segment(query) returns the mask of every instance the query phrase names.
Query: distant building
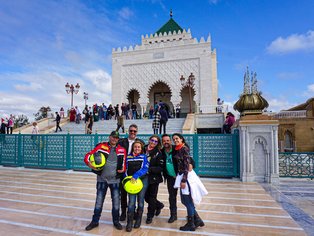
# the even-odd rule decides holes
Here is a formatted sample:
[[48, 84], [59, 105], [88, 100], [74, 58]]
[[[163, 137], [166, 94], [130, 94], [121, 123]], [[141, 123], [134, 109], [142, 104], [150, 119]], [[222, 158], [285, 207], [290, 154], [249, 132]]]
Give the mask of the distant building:
[[192, 73], [195, 77], [195, 84], [192, 89], [192, 112], [201, 111], [204, 113], [215, 112], [218, 90], [217, 69], [216, 50], [211, 48], [211, 39], [210, 35], [206, 40], [202, 37], [199, 41], [192, 37], [191, 31], [181, 28], [174, 20], [171, 13], [169, 21], [153, 34], [142, 36], [141, 45], [131, 46], [112, 50], [112, 104], [135, 103], [140, 114], [146, 111], [157, 102], [164, 104], [169, 112], [173, 113], [176, 107], [180, 105], [181, 113], [189, 113], [189, 87], [181, 85], [180, 78], [182, 74], [186, 81]]
[[304, 103], [284, 111], [282, 111], [274, 115], [274, 118], [279, 120], [278, 141], [279, 139], [279, 152], [314, 152], [314, 97], [309, 99]]

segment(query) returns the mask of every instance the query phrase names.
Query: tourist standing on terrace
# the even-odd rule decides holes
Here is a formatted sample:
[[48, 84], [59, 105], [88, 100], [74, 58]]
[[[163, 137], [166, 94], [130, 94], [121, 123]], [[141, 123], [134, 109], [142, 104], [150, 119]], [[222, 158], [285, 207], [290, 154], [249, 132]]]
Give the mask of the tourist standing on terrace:
[[198, 191], [202, 191], [200, 196], [207, 194], [207, 192], [204, 186], [196, 185], [197, 184], [190, 185], [188, 175], [195, 176], [198, 178], [195, 173], [196, 172], [192, 173], [193, 170], [190, 172], [190, 165], [192, 165], [194, 161], [193, 160], [189, 153], [189, 147], [186, 145], [184, 137], [180, 133], [176, 133], [172, 135], [173, 141], [175, 145], [175, 151], [174, 158], [177, 163], [178, 170], [178, 174], [176, 178], [175, 187], [180, 188], [181, 202], [186, 207], [188, 216], [187, 218], [187, 222], [184, 226], [180, 227], [180, 231], [194, 231], [198, 227], [203, 227], [204, 223], [196, 211], [194, 203], [196, 199], [192, 198], [191, 191], [191, 187], [194, 188], [196, 187]]
[[58, 128], [61, 132], [62, 130], [60, 126], [61, 117], [60, 116], [58, 112], [55, 112], [56, 116], [56, 120], [55, 118], [56, 124], [56, 128], [55, 132], [59, 131], [58, 130]]
[[[85, 229], [85, 230], [89, 231], [98, 226], [102, 211], [105, 198], [108, 188], [110, 188], [112, 203], [112, 218], [114, 227], [119, 230], [122, 230], [122, 226], [119, 222], [120, 195], [119, 186], [120, 180], [124, 173], [126, 169], [126, 151], [123, 147], [118, 144], [119, 137], [119, 133], [115, 131], [112, 131], [109, 137], [109, 142], [105, 142], [97, 144], [95, 148], [86, 154], [84, 160], [85, 164], [90, 167], [95, 174], [97, 174], [97, 180], [96, 189], [97, 189], [95, 205], [94, 210], [94, 214], [90, 223]], [[100, 153], [104, 155], [106, 161], [104, 167], [100, 170], [96, 169], [90, 159], [91, 155], [96, 155]]]

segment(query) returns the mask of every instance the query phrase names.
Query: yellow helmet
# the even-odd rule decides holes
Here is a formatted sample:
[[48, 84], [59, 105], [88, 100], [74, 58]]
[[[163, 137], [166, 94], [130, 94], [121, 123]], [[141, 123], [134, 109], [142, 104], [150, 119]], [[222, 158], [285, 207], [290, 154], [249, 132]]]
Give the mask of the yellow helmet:
[[130, 181], [132, 178], [132, 176], [128, 176], [126, 177], [122, 180], [122, 184], [126, 192], [130, 193], [131, 194], [135, 194], [139, 193], [142, 189], [143, 188], [143, 184], [140, 178], [137, 179], [135, 183], [133, 183]]
[[106, 162], [105, 156], [104, 154], [100, 152], [96, 152], [96, 153], [90, 155], [89, 160], [89, 161], [93, 167], [97, 170], [102, 170]]

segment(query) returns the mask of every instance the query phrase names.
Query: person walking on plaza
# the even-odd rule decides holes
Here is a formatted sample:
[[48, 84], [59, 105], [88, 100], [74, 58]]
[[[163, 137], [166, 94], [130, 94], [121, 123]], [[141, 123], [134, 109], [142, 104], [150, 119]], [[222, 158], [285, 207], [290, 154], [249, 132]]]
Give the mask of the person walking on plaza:
[[94, 123], [93, 118], [91, 111], [88, 115], [88, 112], [85, 117], [88, 117], [88, 120], [86, 121], [85, 128], [85, 134], [92, 134], [93, 123], [93, 121]]
[[59, 113], [60, 113], [60, 117], [63, 118], [64, 118], [64, 109], [65, 108], [61, 107]]
[[[132, 176], [131, 182], [135, 182], [140, 178], [143, 184], [143, 187], [139, 193], [135, 194], [128, 194], [129, 198], [127, 217], [126, 231], [131, 233], [133, 226], [135, 228], [139, 228], [141, 225], [142, 216], [144, 208], [144, 202], [145, 194], [148, 184], [148, 179], [147, 174], [149, 166], [149, 163], [145, 154], [143, 154], [143, 143], [140, 141], [135, 141], [132, 146], [131, 153], [127, 156], [126, 163], [127, 168], [126, 171], [126, 176]], [[134, 226], [133, 225], [135, 206], [136, 202], [138, 203], [137, 208], [137, 216], [135, 221]]]
[[161, 149], [161, 141], [158, 135], [152, 135], [149, 139], [149, 143], [144, 148], [144, 152], [147, 156], [149, 162], [148, 179], [148, 185], [145, 196], [145, 200], [148, 204], [148, 208], [147, 217], [146, 223], [148, 224], [152, 223], [153, 218], [156, 214], [157, 217], [160, 213], [162, 208], [164, 208], [164, 204], [157, 200], [157, 196], [158, 192], [159, 184], [163, 182], [162, 173], [164, 162], [160, 149]]
[[12, 114], [11, 114], [8, 120], [7, 125], [7, 134], [12, 134], [13, 130], [14, 122], [14, 118]]
[[160, 120], [160, 125], [159, 130], [161, 135], [162, 131], [162, 126], [163, 128], [163, 132], [165, 135], [166, 131], [166, 126], [168, 119], [168, 114], [166, 110], [164, 105], [163, 105], [161, 106], [160, 107], [159, 112], [161, 117]]
[[137, 107], [135, 103], [133, 103], [131, 107], [132, 113], [132, 119], [137, 119]]
[[[137, 138], [138, 128], [139, 127], [135, 124], [131, 124], [129, 127], [128, 132], [128, 137], [120, 139], [119, 142], [120, 145], [126, 149], [128, 155], [132, 150], [132, 146], [135, 141], [140, 141], [143, 145], [144, 147], [144, 141], [140, 139]], [[122, 185], [120, 185], [121, 197], [121, 210], [120, 221], [124, 221], [126, 219], [127, 201], [127, 193], [124, 189]]]
[[169, 196], [168, 201], [169, 199], [170, 218], [168, 219], [168, 223], [172, 223], [177, 220], [177, 188], [174, 188], [174, 186], [177, 174], [177, 162], [176, 162], [174, 157], [175, 147], [172, 143], [170, 135], [166, 134], [165, 133], [162, 137], [162, 143], [163, 147], [161, 151], [164, 161], [164, 165], [163, 174], [167, 184], [167, 188]]
[[32, 124], [33, 126], [32, 130], [32, 134], [39, 134], [39, 128], [37, 122], [33, 122]]
[[56, 124], [56, 128], [55, 132], [59, 131], [58, 130], [58, 128], [61, 132], [62, 130], [60, 126], [61, 117], [60, 116], [58, 112], [55, 112], [56, 116], [56, 120], [55, 118]]
[[160, 122], [161, 116], [158, 110], [158, 109], [154, 111], [153, 119], [152, 123], [152, 127], [154, 134], [158, 134], [158, 131], [160, 127]]
[[7, 124], [6, 124], [4, 119], [2, 117], [1, 119], [1, 124], [0, 133], [2, 134], [6, 134], [6, 130]]
[[191, 186], [188, 179], [188, 175], [191, 167], [189, 166], [193, 164], [193, 160], [189, 153], [189, 148], [185, 142], [184, 138], [180, 133], [176, 133], [172, 135], [173, 141], [175, 145], [175, 151], [174, 158], [177, 163], [178, 169], [178, 174], [176, 178], [175, 187], [179, 187], [180, 189], [181, 203], [186, 207], [188, 216], [187, 217], [187, 222], [184, 226], [180, 227], [180, 231], [194, 231], [198, 227], [203, 227], [204, 223], [198, 214], [195, 209], [194, 201], [191, 194]]
[[[89, 231], [98, 226], [102, 211], [105, 198], [108, 188], [110, 188], [112, 203], [112, 209], [111, 213], [114, 227], [119, 230], [122, 230], [122, 226], [119, 222], [120, 195], [119, 186], [120, 180], [126, 170], [126, 151], [123, 147], [118, 144], [119, 137], [119, 133], [115, 131], [112, 131], [109, 137], [109, 142], [104, 142], [97, 144], [95, 148], [86, 154], [84, 160], [85, 164], [91, 168], [93, 172], [97, 174], [97, 180], [96, 189], [97, 189], [95, 205], [94, 210], [94, 214], [90, 223], [84, 230]], [[90, 158], [91, 155], [95, 155], [99, 152], [105, 156], [105, 164], [102, 170], [98, 170], [94, 168], [93, 163], [91, 163]]]
[[124, 117], [121, 113], [121, 115], [117, 117], [117, 126], [116, 131], [120, 131], [119, 130], [121, 127], [122, 129], [123, 134], [125, 132], [124, 125]]
[[79, 106], [75, 106], [76, 115], [75, 122], [78, 124], [80, 124], [81, 116], [81, 112], [79, 108], [77, 107]]

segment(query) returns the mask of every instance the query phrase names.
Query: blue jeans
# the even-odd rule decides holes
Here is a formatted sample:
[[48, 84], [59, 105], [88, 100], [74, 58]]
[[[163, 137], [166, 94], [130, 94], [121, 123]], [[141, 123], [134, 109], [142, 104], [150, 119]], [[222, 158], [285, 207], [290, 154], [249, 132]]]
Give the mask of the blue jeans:
[[102, 212], [103, 205], [107, 191], [108, 187], [109, 187], [111, 192], [112, 206], [112, 218], [114, 223], [120, 222], [119, 221], [119, 212], [120, 204], [119, 187], [119, 183], [113, 184], [109, 184], [106, 182], [97, 182], [96, 189], [97, 189], [95, 206], [94, 210], [94, 214], [92, 220], [93, 222], [98, 223]]
[[187, 182], [186, 184], [188, 185], [190, 194], [189, 195], [185, 195], [181, 193], [183, 192], [180, 190], [181, 201], [183, 205], [187, 208], [187, 213], [189, 217], [194, 216], [195, 212], [195, 208], [193, 200], [191, 196], [191, 189], [189, 183]]
[[132, 119], [137, 119], [137, 112], [136, 111], [132, 111]]
[[135, 209], [135, 208], [136, 198], [138, 203], [137, 207], [138, 211], [143, 211], [144, 209], [144, 203], [145, 195], [148, 185], [148, 178], [147, 176], [142, 179], [141, 179], [143, 183], [143, 189], [137, 194], [128, 194], [129, 198], [128, 209], [128, 213], [133, 213]]

